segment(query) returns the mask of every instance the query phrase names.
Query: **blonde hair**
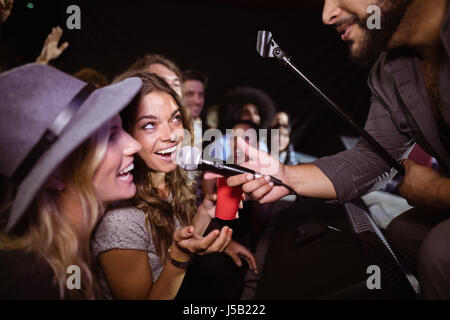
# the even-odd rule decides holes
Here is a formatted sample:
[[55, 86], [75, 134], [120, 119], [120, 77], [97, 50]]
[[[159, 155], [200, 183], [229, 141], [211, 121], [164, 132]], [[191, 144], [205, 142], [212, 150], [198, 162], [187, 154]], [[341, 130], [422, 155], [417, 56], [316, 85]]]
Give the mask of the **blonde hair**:
[[[103, 210], [101, 202], [93, 187], [93, 178], [107, 151], [109, 134], [109, 122], [94, 133], [91, 138], [74, 151], [60, 166], [63, 182], [73, 187], [80, 201], [82, 213], [82, 226], [75, 225], [68, 216], [61, 211], [57, 202], [61, 200], [59, 191], [43, 188], [36, 197], [22, 222], [20, 235], [2, 235], [1, 250], [23, 249], [28, 252], [35, 252], [46, 260], [54, 271], [61, 298], [72, 298], [93, 299], [99, 296], [98, 285], [92, 271], [92, 264], [90, 250], [90, 236]], [[80, 267], [81, 275], [81, 290], [66, 290], [67, 275], [66, 270], [71, 265], [76, 265]]]
[[[149, 168], [141, 158], [137, 156], [135, 161], [134, 178], [137, 189], [136, 196], [122, 205], [126, 206], [131, 205], [141, 210], [145, 213], [147, 227], [150, 227], [157, 254], [161, 257], [161, 261], [165, 261], [168, 249], [172, 242], [172, 236], [175, 229], [175, 216], [182, 226], [190, 225], [196, 210], [196, 183], [189, 179], [186, 172], [177, 166], [175, 170], [165, 174], [165, 182], [168, 188], [172, 193], [172, 200], [170, 203], [162, 197], [158, 189], [158, 178], [161, 173], [156, 172]], [[129, 77], [139, 77], [142, 81], [142, 87], [140, 91], [133, 101], [123, 110], [121, 114], [125, 130], [131, 133], [136, 121], [136, 116], [140, 101], [144, 96], [152, 92], [164, 92], [169, 94], [178, 105], [183, 126], [192, 136], [191, 119], [186, 109], [182, 104], [179, 97], [164, 80], [156, 75], [149, 72], [139, 72], [127, 71], [114, 81], [120, 81]]]

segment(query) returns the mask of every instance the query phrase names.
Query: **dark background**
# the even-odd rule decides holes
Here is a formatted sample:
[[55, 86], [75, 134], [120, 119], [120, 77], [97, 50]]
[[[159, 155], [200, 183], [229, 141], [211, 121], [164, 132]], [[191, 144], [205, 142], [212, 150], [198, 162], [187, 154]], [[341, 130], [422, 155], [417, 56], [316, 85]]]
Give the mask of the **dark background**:
[[[92, 0], [88, 1], [60, 0], [22, 1], [16, 0], [12, 14], [8, 21], [0, 26], [2, 46], [7, 53], [8, 67], [34, 61], [39, 54], [45, 39], [53, 26], [59, 25], [65, 30], [61, 41], [68, 41], [71, 45], [52, 65], [68, 73], [73, 73], [84, 67], [93, 67], [110, 78], [123, 71], [137, 58], [147, 53], [161, 53], [174, 60], [182, 70], [189, 68], [200, 69], [209, 75], [210, 79], [206, 100], [206, 108], [216, 102], [225, 91], [239, 85], [253, 86], [264, 90], [272, 96], [279, 110], [288, 112], [294, 124], [293, 141], [297, 151], [318, 156], [330, 155], [344, 148], [337, 137], [341, 134], [353, 135], [352, 131], [336, 116], [299, 80], [276, 62], [262, 59], [255, 50], [257, 31], [263, 29], [272, 31], [276, 42], [290, 55], [297, 66], [314, 82], [345, 109], [358, 123], [363, 124], [368, 112], [369, 92], [366, 82], [368, 69], [352, 65], [348, 58], [347, 48], [333, 29], [322, 24], [321, 19], [323, 0], [299, 0], [294, 3], [284, 0], [271, 1], [267, 0], [228, 1], [222, 0], [196, 1], [151, 1], [147, 0], [119, 1]], [[68, 30], [66, 26], [67, 15], [66, 10], [72, 3], [81, 7], [81, 30]], [[34, 9], [27, 8], [28, 3], [33, 3]]]

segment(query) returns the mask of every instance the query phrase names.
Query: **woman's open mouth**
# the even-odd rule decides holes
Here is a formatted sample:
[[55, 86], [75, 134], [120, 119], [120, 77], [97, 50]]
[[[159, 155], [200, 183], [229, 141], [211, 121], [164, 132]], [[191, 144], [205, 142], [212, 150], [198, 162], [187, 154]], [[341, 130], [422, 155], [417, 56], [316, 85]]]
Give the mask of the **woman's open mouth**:
[[119, 180], [124, 182], [131, 183], [133, 180], [133, 176], [131, 172], [134, 168], [134, 164], [133, 162], [125, 168], [119, 172], [118, 177]]
[[174, 161], [178, 144], [169, 148], [158, 150], [160, 151], [155, 152], [155, 153], [158, 157], [160, 159], [169, 163], [171, 163]]

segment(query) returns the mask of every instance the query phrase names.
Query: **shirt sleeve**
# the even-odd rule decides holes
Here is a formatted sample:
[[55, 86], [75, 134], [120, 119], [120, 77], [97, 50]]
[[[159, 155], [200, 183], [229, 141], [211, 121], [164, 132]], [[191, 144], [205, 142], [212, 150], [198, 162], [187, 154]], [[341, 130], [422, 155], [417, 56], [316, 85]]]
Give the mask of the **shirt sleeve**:
[[148, 251], [149, 239], [150, 235], [146, 229], [145, 215], [142, 211], [135, 208], [126, 208], [124, 209], [117, 209], [106, 212], [98, 225], [91, 243], [92, 252], [95, 258], [101, 253], [109, 250], [118, 249], [126, 249]]
[[[370, 192], [381, 188], [394, 177], [397, 171], [389, 166], [383, 159], [379, 157], [363, 139], [360, 139], [357, 145], [354, 149], [342, 152], [330, 157], [321, 158], [313, 162], [332, 182], [336, 191], [339, 202], [346, 202]], [[392, 120], [391, 114], [385, 107], [383, 102], [373, 93], [371, 100], [371, 105], [367, 121], [365, 127], [366, 131], [371, 135], [397, 160], [407, 157], [414, 144], [411, 138], [399, 131]]]

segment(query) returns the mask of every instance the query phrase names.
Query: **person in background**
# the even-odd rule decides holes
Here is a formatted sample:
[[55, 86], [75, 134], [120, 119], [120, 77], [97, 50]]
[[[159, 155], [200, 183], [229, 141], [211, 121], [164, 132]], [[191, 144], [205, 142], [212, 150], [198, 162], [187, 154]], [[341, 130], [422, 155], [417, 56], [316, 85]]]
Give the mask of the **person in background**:
[[[218, 118], [219, 122], [218, 127], [222, 135], [222, 139], [217, 139], [212, 142], [204, 141], [208, 151], [206, 155], [215, 158], [225, 161], [232, 156], [232, 152], [230, 139], [233, 138], [227, 133], [227, 129], [230, 130], [238, 123], [242, 121], [248, 121], [252, 122], [261, 129], [268, 129], [271, 122], [274, 116], [275, 108], [273, 100], [266, 93], [259, 89], [250, 87], [237, 87], [227, 92], [220, 100], [218, 110]], [[202, 185], [203, 193], [207, 194], [211, 192], [215, 189], [216, 183], [215, 179], [211, 180], [204, 179]], [[262, 136], [258, 138], [258, 147], [263, 151], [268, 152], [266, 138]]]
[[126, 71], [130, 73], [135, 72], [141, 72], [148, 71], [156, 74], [165, 80], [174, 91], [182, 98], [182, 93], [181, 84], [182, 74], [176, 63], [160, 54], [149, 54], [140, 58], [131, 65]]
[[[290, 140], [291, 132], [291, 128], [292, 127], [288, 126], [279, 125], [271, 129], [279, 130], [279, 137], [278, 142], [279, 150], [278, 148], [279, 158], [280, 162], [287, 165], [295, 165], [299, 163], [296, 159], [295, 151], [293, 145]], [[269, 143], [269, 147], [272, 154], [276, 151], [271, 149], [273, 144]]]
[[[274, 116], [275, 108], [274, 103], [270, 96], [261, 90], [256, 88], [248, 87], [238, 87], [231, 90], [224, 95], [220, 101], [218, 113], [219, 123], [219, 128], [223, 134], [226, 134], [226, 130], [232, 128], [240, 121], [250, 121], [257, 125], [261, 129], [269, 129], [270, 124]], [[266, 141], [262, 138], [259, 142], [263, 151], [267, 151]], [[227, 152], [222, 156], [227, 159]]]
[[[296, 159], [295, 151], [293, 145], [291, 141], [291, 133], [292, 129], [290, 125], [289, 118], [288, 114], [284, 112], [278, 112], [275, 116], [271, 124], [271, 129], [279, 130], [278, 150], [280, 162], [289, 165], [295, 165], [299, 163]], [[268, 139], [268, 146], [272, 154], [272, 143], [271, 139]]]
[[81, 80], [91, 84], [97, 88], [100, 88], [108, 85], [109, 84], [109, 80], [102, 74], [95, 70], [91, 68], [83, 68], [76, 72], [73, 76]]
[[196, 70], [188, 70], [183, 73], [182, 88], [182, 94], [183, 98], [182, 101], [185, 107], [189, 109], [192, 117], [194, 121], [200, 120], [201, 115], [205, 102], [205, 91], [207, 86], [208, 80], [207, 76], [201, 72]]
[[[116, 201], [133, 197], [136, 191], [131, 171], [134, 154], [140, 150], [140, 144], [129, 136], [123, 129], [119, 113], [133, 98], [142, 86], [139, 78], [129, 79], [111, 86], [96, 90], [84, 82], [51, 67], [37, 64], [29, 64], [0, 74], [0, 110], [2, 114], [0, 121], [1, 134], [0, 139], [0, 172], [3, 182], [1, 193], [2, 199], [0, 245], [0, 299], [94, 299], [99, 297], [97, 281], [93, 274], [89, 246], [91, 233], [107, 206]], [[75, 267], [81, 275], [79, 285], [68, 280]], [[76, 288], [67, 286], [69, 282]]]
[[219, 124], [218, 113], [218, 105], [214, 105], [209, 107], [206, 109], [206, 117], [205, 115], [206, 121], [206, 128], [209, 129], [217, 129]]
[[280, 125], [283, 126], [289, 126], [290, 123], [288, 114], [285, 112], [277, 112], [274, 117], [271, 124], [271, 127], [275, 127]]
[[[182, 91], [182, 104], [189, 110], [192, 119], [193, 139], [193, 146], [202, 151], [203, 133], [203, 128], [201, 116], [205, 101], [205, 91], [208, 81], [207, 76], [201, 72], [196, 70], [188, 70], [183, 72]], [[202, 171], [193, 171], [188, 173], [190, 178], [195, 180], [197, 183], [197, 188], [196, 192], [197, 196], [197, 204], [200, 204], [203, 199], [202, 180]]]

